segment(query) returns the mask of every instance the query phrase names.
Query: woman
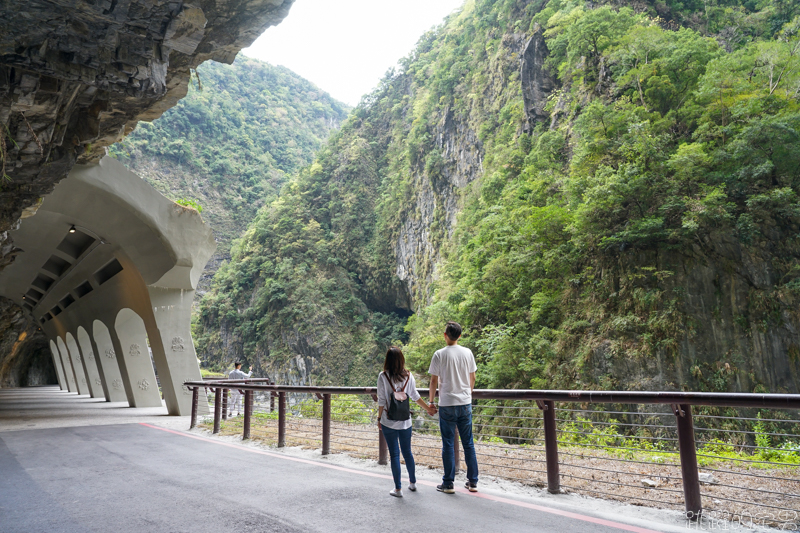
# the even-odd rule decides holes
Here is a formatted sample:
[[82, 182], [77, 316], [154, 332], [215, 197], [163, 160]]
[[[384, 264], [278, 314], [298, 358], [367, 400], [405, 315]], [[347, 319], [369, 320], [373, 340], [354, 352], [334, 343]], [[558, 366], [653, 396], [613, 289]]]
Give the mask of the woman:
[[378, 378], [378, 427], [382, 432], [387, 443], [391, 459], [391, 467], [395, 485], [395, 489], [389, 492], [391, 496], [402, 497], [400, 456], [401, 450], [409, 477], [409, 490], [416, 491], [415, 463], [411, 450], [412, 423], [408, 406], [408, 399], [413, 400], [432, 416], [436, 411], [435, 407], [426, 403], [417, 392], [413, 375], [406, 369], [404, 355], [398, 347], [390, 347], [387, 352], [383, 371]]

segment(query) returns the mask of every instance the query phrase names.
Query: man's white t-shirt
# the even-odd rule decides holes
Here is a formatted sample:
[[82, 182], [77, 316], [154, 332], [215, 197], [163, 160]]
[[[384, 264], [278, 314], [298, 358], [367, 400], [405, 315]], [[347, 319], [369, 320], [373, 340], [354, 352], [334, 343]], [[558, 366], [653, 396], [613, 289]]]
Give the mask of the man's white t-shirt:
[[470, 373], [475, 372], [477, 368], [473, 354], [470, 349], [457, 345], [447, 346], [435, 352], [428, 371], [429, 375], [439, 376], [439, 406], [457, 406], [471, 404], [471, 399]]

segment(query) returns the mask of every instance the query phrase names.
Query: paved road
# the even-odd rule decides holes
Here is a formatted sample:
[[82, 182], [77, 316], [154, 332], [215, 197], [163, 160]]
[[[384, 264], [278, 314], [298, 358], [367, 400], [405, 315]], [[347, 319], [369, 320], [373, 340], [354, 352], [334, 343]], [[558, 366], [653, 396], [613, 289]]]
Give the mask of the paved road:
[[160, 423], [164, 420], [178, 423], [177, 427], [186, 428], [189, 424], [189, 417], [169, 417], [165, 406], [146, 408], [130, 408], [127, 402], [107, 402], [101, 399], [60, 390], [57, 386], [30, 387], [6, 389], [0, 388], [0, 432], [57, 427], [113, 424], [137, 422]]
[[545, 510], [527, 501], [489, 493], [445, 495], [437, 492], [430, 482], [400, 500], [387, 496], [392, 483], [381, 474], [233, 444], [192, 433], [170, 430], [142, 424], [55, 428], [0, 432], [0, 532], [143, 532], [156, 531], [317, 532], [432, 531], [485, 532], [574, 532], [648, 531], [640, 527], [614, 527], [612, 522], [556, 509]]

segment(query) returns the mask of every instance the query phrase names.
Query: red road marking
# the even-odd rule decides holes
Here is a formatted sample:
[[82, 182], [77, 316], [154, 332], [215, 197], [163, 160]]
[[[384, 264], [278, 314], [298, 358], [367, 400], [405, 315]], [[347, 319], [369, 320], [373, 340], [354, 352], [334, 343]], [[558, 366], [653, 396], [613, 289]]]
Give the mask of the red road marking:
[[[635, 533], [662, 533], [657, 531], [636, 526], [552, 508], [478, 492], [472, 493], [465, 489], [455, 489], [460, 493], [471, 496], [561, 516], [581, 521], [597, 524]], [[140, 423], [140, 425], [185, 437], [262, 455], [350, 473], [369, 477], [393, 480], [391, 476], [363, 471], [296, 457], [261, 450], [178, 431], [168, 429], [145, 423]], [[437, 483], [426, 481], [418, 481], [418, 484], [435, 487]]]

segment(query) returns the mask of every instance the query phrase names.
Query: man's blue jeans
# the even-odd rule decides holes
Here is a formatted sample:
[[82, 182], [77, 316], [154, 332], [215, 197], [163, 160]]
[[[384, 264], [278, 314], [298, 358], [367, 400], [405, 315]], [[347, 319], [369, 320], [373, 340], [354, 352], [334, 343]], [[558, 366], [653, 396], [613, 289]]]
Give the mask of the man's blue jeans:
[[444, 469], [443, 484], [453, 484], [455, 476], [455, 467], [454, 444], [456, 427], [460, 436], [464, 451], [464, 459], [467, 465], [467, 479], [474, 483], [478, 483], [478, 467], [473, 440], [472, 427], [472, 404], [457, 406], [439, 406], [439, 420], [442, 439], [442, 457]]
[[410, 483], [416, 483], [414, 458], [411, 449], [411, 445], [412, 427], [402, 430], [395, 430], [381, 425], [382, 432], [386, 441], [390, 456], [390, 463], [396, 489], [401, 489], [401, 469], [400, 456], [401, 450], [405, 462], [409, 477]]

